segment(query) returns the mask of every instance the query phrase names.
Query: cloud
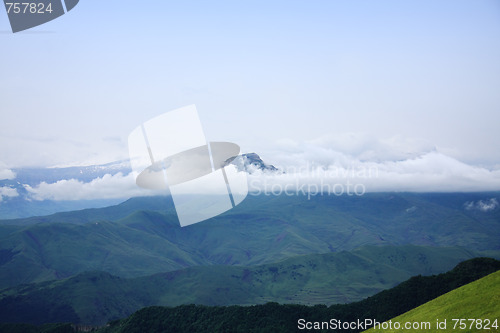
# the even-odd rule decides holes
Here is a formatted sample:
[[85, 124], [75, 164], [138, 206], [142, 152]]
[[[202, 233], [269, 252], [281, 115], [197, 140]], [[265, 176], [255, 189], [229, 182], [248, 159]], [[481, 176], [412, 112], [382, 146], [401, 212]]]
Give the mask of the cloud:
[[[396, 137], [384, 140], [377, 140], [369, 136], [356, 134], [346, 134], [335, 137], [331, 136], [308, 142], [280, 141], [275, 150], [261, 155], [263, 161], [279, 168], [281, 172], [272, 172], [254, 167], [248, 177], [249, 192], [254, 193], [305, 193], [363, 194], [367, 192], [396, 191], [430, 192], [477, 191], [500, 191], [500, 168], [486, 168], [468, 164], [446, 155], [427, 142]], [[32, 200], [77, 200], [115, 198], [167, 194], [169, 190], [153, 191], [139, 188], [135, 183], [134, 173], [118, 173], [97, 178], [89, 182], [71, 179], [50, 183], [43, 182], [33, 187], [25, 185]], [[475, 203], [470, 207], [485, 211], [495, 208], [499, 204], [495, 201], [484, 201]], [[198, 187], [190, 188], [186, 185], [186, 191], [194, 193], [204, 192]]]
[[79, 200], [102, 199], [127, 198], [137, 196], [142, 196], [164, 194], [157, 191], [144, 190], [138, 187], [135, 183], [135, 176], [131, 173], [124, 175], [121, 172], [113, 175], [107, 174], [102, 177], [96, 178], [89, 182], [83, 182], [75, 179], [61, 180], [54, 183], [49, 183], [43, 182], [34, 187], [27, 185], [25, 187], [29, 193], [31, 199], [40, 201], [45, 200]]
[[15, 179], [16, 175], [15, 172], [14, 172], [8, 168], [1, 162], [0, 163], [0, 180], [2, 180], [9, 179], [7, 180]]
[[425, 140], [413, 138], [406, 138], [399, 135], [383, 139], [378, 138], [370, 134], [362, 133], [338, 133], [324, 136], [314, 140], [308, 141], [306, 145], [314, 146], [344, 154], [363, 161], [376, 161], [380, 162], [389, 160], [393, 161], [414, 158], [425, 152], [436, 151], [436, 146]]
[[499, 205], [499, 201], [495, 198], [491, 198], [488, 200], [480, 200], [476, 202], [471, 201], [464, 204], [465, 209], [470, 210], [479, 210], [485, 212], [487, 212], [496, 209]]
[[15, 197], [19, 196], [19, 194], [15, 188], [7, 187], [0, 187], [0, 203], [6, 197]]
[[425, 141], [397, 138], [378, 140], [369, 136], [354, 134], [344, 134], [335, 137], [331, 136], [308, 142], [300, 143], [289, 140], [280, 142], [276, 150], [263, 156], [263, 160], [280, 168], [285, 174], [279, 174], [259, 171], [250, 176], [250, 191], [257, 192], [274, 187], [277, 193], [280, 187], [296, 188], [303, 189], [310, 185], [313, 192], [317, 188], [329, 191], [333, 189], [339, 194], [343, 188], [344, 193], [357, 187], [359, 192], [395, 191], [433, 192], [466, 191], [500, 191], [500, 168], [489, 169], [478, 166], [470, 165], [442, 153], [435, 147]]

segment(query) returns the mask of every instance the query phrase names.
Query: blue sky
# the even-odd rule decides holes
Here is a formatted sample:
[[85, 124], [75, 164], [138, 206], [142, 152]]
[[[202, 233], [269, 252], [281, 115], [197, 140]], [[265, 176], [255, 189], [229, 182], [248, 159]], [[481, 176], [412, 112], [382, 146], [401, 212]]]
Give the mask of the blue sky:
[[190, 104], [196, 104], [208, 139], [237, 142], [244, 152], [258, 152], [271, 162], [278, 163], [278, 154], [314, 145], [347, 154], [358, 160], [396, 161], [436, 151], [459, 162], [494, 170], [500, 168], [500, 130], [500, 1], [260, 1], [82, 1], [71, 12], [47, 24], [22, 33], [11, 34], [6, 13], [0, 12], [0, 37], [2, 48], [0, 55], [0, 141], [1, 163], [6, 167], [103, 163], [127, 157], [127, 135], [140, 123], [164, 112]]

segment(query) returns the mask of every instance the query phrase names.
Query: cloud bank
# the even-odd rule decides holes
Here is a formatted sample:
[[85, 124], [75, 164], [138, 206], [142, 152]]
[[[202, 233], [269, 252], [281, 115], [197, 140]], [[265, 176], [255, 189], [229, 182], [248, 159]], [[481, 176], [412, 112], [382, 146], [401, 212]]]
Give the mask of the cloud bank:
[[[500, 191], [500, 168], [488, 169], [484, 167], [467, 164], [447, 155], [432, 145], [422, 140], [410, 140], [397, 137], [385, 140], [378, 140], [370, 136], [355, 134], [343, 134], [339, 136], [324, 137], [314, 141], [298, 143], [291, 141], [280, 141], [275, 150], [261, 156], [264, 161], [279, 168], [280, 172], [264, 171], [256, 167], [249, 166], [248, 184], [251, 194], [267, 193], [272, 194], [324, 193], [361, 195], [367, 192], [398, 191], [425, 192], [445, 192]], [[141, 189], [135, 183], [134, 173], [118, 173], [96, 178], [89, 182], [73, 179], [63, 180], [53, 183], [43, 182], [33, 187], [25, 185], [32, 200], [76, 200], [125, 198], [140, 196], [167, 194], [169, 190], [155, 191]], [[495, 201], [470, 203], [470, 209], [488, 210], [499, 204]]]
[[8, 168], [1, 162], [0, 163], [0, 180], [6, 180], [4, 179], [10, 180], [15, 178], [16, 176], [16, 175], [13, 171]]
[[19, 194], [15, 188], [7, 187], [0, 187], [0, 202], [1, 202], [5, 199], [3, 198], [15, 197], [19, 196]]
[[128, 198], [136, 196], [158, 195], [158, 191], [149, 191], [139, 188], [135, 183], [135, 178], [132, 173], [125, 175], [118, 173], [113, 175], [107, 174], [102, 177], [96, 178], [89, 182], [84, 182], [75, 179], [61, 180], [54, 183], [49, 183], [43, 182], [34, 187], [27, 185], [24, 186], [29, 193], [31, 199], [40, 201], [45, 200], [54, 200], [58, 201], [65, 200], [79, 200], [102, 199]]
[[262, 159], [282, 169], [283, 173], [279, 174], [255, 170], [250, 177], [250, 189], [258, 192], [259, 188], [284, 187], [292, 188], [292, 184], [302, 189], [304, 184], [310, 184], [328, 190], [337, 185], [336, 190], [340, 191], [342, 185], [345, 189], [356, 186], [366, 192], [393, 191], [438, 192], [463, 191], [500, 191], [500, 168], [488, 168], [467, 164], [447, 155], [434, 146], [422, 140], [406, 139], [399, 137], [383, 140], [360, 134], [342, 134], [337, 136], [324, 137], [310, 142], [298, 143], [291, 141], [281, 141], [277, 150], [271, 152]]

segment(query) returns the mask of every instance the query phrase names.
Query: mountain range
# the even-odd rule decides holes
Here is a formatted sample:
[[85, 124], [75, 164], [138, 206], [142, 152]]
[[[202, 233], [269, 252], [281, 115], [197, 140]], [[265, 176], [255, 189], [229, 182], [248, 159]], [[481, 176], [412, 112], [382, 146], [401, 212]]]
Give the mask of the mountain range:
[[86, 271], [104, 271], [123, 277], [135, 277], [170, 271], [193, 266], [218, 265], [258, 265], [277, 262], [298, 255], [327, 253], [352, 250], [364, 245], [401, 245], [408, 244], [443, 247], [461, 247], [474, 254], [498, 257], [500, 249], [500, 210], [484, 211], [466, 209], [464, 203], [491, 197], [493, 193], [448, 194], [375, 193], [360, 197], [338, 196], [316, 196], [309, 199], [305, 196], [250, 196], [241, 204], [230, 211], [199, 224], [184, 228], [179, 226], [170, 196], [130, 199], [119, 205], [105, 208], [59, 213], [50, 216], [0, 221], [0, 288], [8, 288], [20, 283], [29, 283], [64, 278]]
[[[500, 259], [500, 210], [498, 206], [499, 192], [462, 193], [367, 193], [361, 196], [317, 194], [271, 195], [250, 193], [242, 203], [222, 215], [184, 228], [180, 227], [171, 196], [138, 197], [119, 202], [99, 202], [106, 207], [82, 209], [37, 216], [37, 204], [48, 211], [62, 209], [64, 203], [46, 200], [33, 204], [25, 185], [37, 183], [43, 176], [27, 176], [17, 170], [19, 179], [2, 181], [4, 186], [11, 186], [26, 194], [0, 201], [0, 212], [12, 211], [18, 204], [21, 217], [5, 219], [17, 214], [0, 215], [0, 230], [0, 322], [22, 322], [36, 324], [59, 321], [101, 326], [110, 320], [122, 318], [145, 306], [157, 305], [176, 306], [193, 303], [213, 306], [250, 305], [278, 302], [283, 304], [324, 305], [356, 302], [392, 287], [414, 275], [429, 275], [443, 273], [461, 261], [484, 256]], [[265, 163], [254, 153], [243, 157], [248, 172], [257, 169], [277, 172], [281, 171]], [[69, 177], [78, 174], [86, 181], [108, 170], [93, 168], [83, 172], [71, 168], [60, 174]], [[115, 165], [110, 168], [117, 172], [122, 169]], [[67, 207], [81, 204], [77, 201]]]
[[[127, 176], [132, 170], [128, 159], [100, 165], [45, 168], [15, 168], [11, 170], [15, 175], [15, 179], [0, 179], [0, 189], [4, 188], [14, 193], [9, 196], [2, 196], [2, 192], [0, 191], [0, 219], [24, 218], [34, 216], [43, 216], [52, 214], [57, 212], [78, 210], [88, 208], [100, 208], [115, 205], [125, 200], [126, 196], [115, 198], [101, 198], [78, 200], [66, 200], [40, 199], [33, 195], [32, 190], [41, 184], [52, 184], [63, 181], [77, 181], [85, 184], [106, 177], [119, 175]], [[275, 166], [265, 163], [257, 153], [248, 153], [240, 155], [231, 162], [241, 171], [251, 173], [257, 170], [264, 170], [270, 172], [280, 172]]]

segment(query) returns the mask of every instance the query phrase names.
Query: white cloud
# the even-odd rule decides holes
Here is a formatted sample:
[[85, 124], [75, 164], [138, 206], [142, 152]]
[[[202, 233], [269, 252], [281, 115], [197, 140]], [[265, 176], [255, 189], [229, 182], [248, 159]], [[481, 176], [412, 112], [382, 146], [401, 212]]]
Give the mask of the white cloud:
[[436, 151], [436, 147], [423, 139], [407, 138], [400, 136], [396, 136], [384, 139], [380, 139], [372, 135], [364, 133], [339, 133], [332, 134], [307, 142], [307, 144], [348, 155], [363, 161], [374, 161], [401, 160], [419, 156], [424, 152]]
[[[357, 193], [387, 191], [441, 192], [460, 191], [500, 191], [500, 168], [489, 169], [464, 163], [443, 153], [424, 141], [396, 138], [381, 140], [358, 134], [346, 134], [339, 137], [329, 137], [303, 143], [291, 141], [281, 141], [274, 152], [265, 153], [261, 156], [264, 162], [272, 164], [281, 169], [284, 173], [263, 171], [255, 168], [248, 177], [250, 191], [254, 193], [263, 191], [281, 193], [287, 190], [297, 192], [314, 192]], [[64, 180], [49, 184], [43, 182], [34, 187], [25, 186], [34, 200], [77, 200], [107, 198], [125, 198], [137, 196], [164, 194], [168, 191], [152, 191], [139, 188], [132, 173], [125, 175], [119, 173], [114, 175], [106, 175], [86, 183], [74, 179]], [[473, 202], [473, 208], [486, 211], [499, 204], [495, 201]], [[198, 187], [194, 193], [200, 192]]]
[[0, 163], [0, 180], [9, 179], [13, 179], [17, 176], [16, 175], [13, 171], [6, 167], [6, 165], [1, 162]]
[[496, 198], [491, 198], [489, 201], [485, 202], [484, 203], [481, 199], [478, 203], [479, 209], [482, 211], [489, 211], [495, 209], [499, 204]]
[[369, 136], [354, 134], [346, 134], [335, 137], [323, 138], [305, 143], [299, 143], [292, 141], [281, 141], [278, 146], [279, 149], [264, 156], [263, 160], [276, 166], [285, 171], [283, 175], [263, 172], [250, 175], [250, 189], [256, 191], [266, 188], [284, 186], [300, 188], [306, 183], [328, 190], [337, 185], [342, 186], [346, 190], [355, 186], [368, 192], [387, 191], [443, 192], [448, 191], [500, 191], [500, 168], [489, 169], [464, 163], [442, 153], [435, 147], [423, 141], [405, 139], [397, 137], [385, 140], [378, 140]]
[[474, 210], [474, 209], [486, 212], [496, 209], [499, 205], [499, 201], [495, 198], [491, 198], [488, 200], [480, 200], [476, 202], [471, 201], [464, 204], [465, 209], [470, 210]]
[[124, 176], [121, 172], [114, 175], [107, 174], [103, 176], [86, 183], [75, 179], [61, 180], [55, 183], [49, 183], [43, 182], [35, 187], [24, 185], [33, 200], [79, 200], [98, 199], [127, 198], [137, 196], [157, 195], [161, 193], [157, 191], [144, 190], [135, 185], [135, 176], [131, 173]]
[[[263, 171], [256, 168], [248, 177], [250, 191], [254, 193], [272, 193], [295, 192], [310, 193], [327, 192], [340, 194], [388, 191], [444, 192], [449, 191], [492, 191], [500, 189], [500, 170], [490, 170], [468, 165], [437, 152], [429, 152], [417, 157], [399, 161], [385, 161], [381, 162], [365, 161], [329, 149], [308, 147], [307, 151], [287, 155], [288, 160], [294, 160], [294, 165], [282, 168], [284, 173]], [[156, 191], [141, 189], [135, 183], [134, 173], [126, 175], [118, 173], [114, 175], [106, 175], [86, 183], [74, 179], [62, 180], [50, 184], [43, 182], [34, 187], [25, 186], [33, 200], [77, 200], [115, 198], [164, 194], [168, 191]], [[485, 211], [499, 204], [495, 201], [475, 202], [473, 207]]]
[[15, 188], [7, 187], [0, 187], [0, 202], [3, 201], [4, 197], [15, 197], [19, 196], [19, 194]]

